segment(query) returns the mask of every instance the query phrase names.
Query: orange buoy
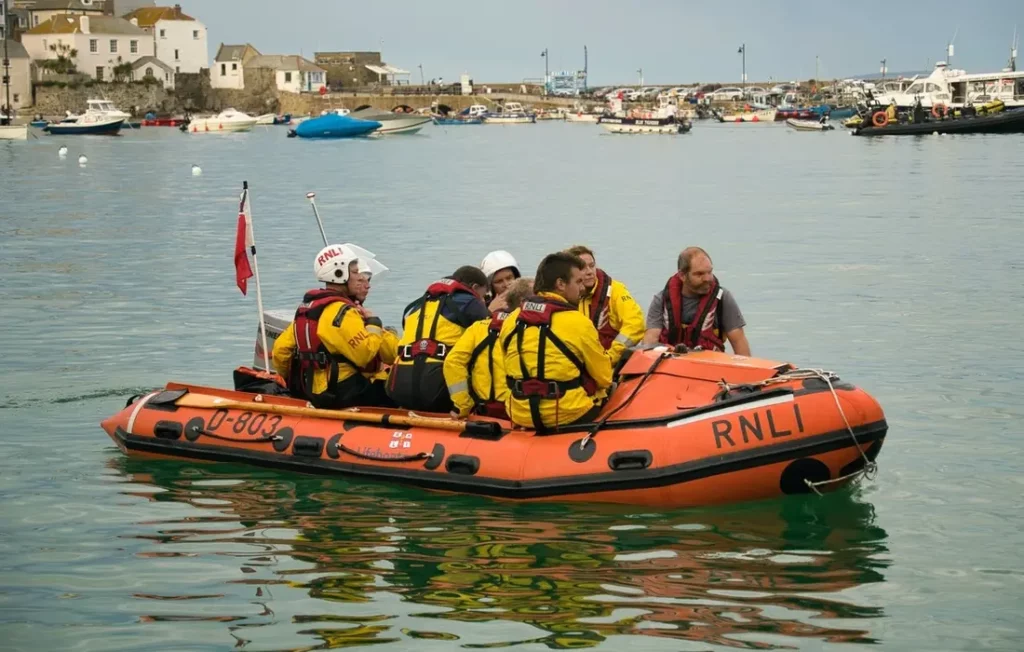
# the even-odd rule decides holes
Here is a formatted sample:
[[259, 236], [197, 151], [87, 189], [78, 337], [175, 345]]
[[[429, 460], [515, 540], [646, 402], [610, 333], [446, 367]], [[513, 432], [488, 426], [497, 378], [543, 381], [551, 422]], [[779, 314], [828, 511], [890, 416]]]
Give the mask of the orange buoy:
[[879, 111], [874, 114], [872, 118], [872, 124], [876, 127], [885, 127], [889, 123], [889, 119], [887, 114], [883, 111]]

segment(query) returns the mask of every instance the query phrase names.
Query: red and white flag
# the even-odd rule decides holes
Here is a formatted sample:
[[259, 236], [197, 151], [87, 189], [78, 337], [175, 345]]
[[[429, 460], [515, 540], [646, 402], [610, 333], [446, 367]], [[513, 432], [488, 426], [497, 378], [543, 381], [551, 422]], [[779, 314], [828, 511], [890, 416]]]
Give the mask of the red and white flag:
[[244, 296], [247, 292], [247, 280], [254, 275], [247, 255], [250, 250], [255, 255], [251, 216], [248, 198], [248, 191], [244, 190], [241, 198], [238, 217], [234, 255], [234, 261], [236, 272], [236, 284]]

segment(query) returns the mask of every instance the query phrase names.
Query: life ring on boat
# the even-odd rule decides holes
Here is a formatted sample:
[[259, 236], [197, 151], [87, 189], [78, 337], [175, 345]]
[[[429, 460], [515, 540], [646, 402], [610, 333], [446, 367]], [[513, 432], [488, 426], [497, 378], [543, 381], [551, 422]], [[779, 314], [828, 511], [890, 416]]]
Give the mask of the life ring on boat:
[[941, 119], [947, 117], [949, 113], [949, 107], [940, 103], [932, 106], [931, 113], [934, 118]]
[[875, 127], [879, 127], [879, 128], [887, 126], [889, 122], [889, 119], [887, 115], [884, 111], [877, 111], [872, 117], [872, 123]]

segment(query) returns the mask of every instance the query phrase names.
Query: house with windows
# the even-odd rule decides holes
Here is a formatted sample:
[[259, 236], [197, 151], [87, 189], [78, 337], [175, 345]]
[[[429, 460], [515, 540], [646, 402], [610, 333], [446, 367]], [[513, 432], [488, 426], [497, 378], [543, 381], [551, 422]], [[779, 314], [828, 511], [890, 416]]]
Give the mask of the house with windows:
[[239, 45], [226, 45], [222, 43], [215, 56], [213, 65], [210, 69], [211, 88], [244, 89], [244, 69], [245, 63], [260, 55], [259, 51], [249, 44]]
[[315, 64], [298, 55], [259, 55], [249, 60], [243, 67], [247, 70], [264, 70], [273, 72], [277, 90], [294, 93], [313, 92], [318, 92], [321, 87], [325, 87], [327, 82], [326, 71]]
[[[33, 102], [32, 91], [31, 58], [22, 44], [16, 41], [8, 41], [7, 46], [9, 65], [11, 106], [16, 110], [24, 107], [31, 106]], [[6, 104], [6, 98], [0, 94], [0, 104]], [[2, 49], [0, 49], [0, 56], [2, 56]], [[0, 0], [1, 6], [4, 0]]]
[[181, 6], [176, 4], [172, 7], [163, 6], [143, 7], [126, 14], [124, 18], [150, 34], [154, 40], [155, 56], [173, 68], [176, 73], [198, 73], [203, 69], [208, 68], [207, 30], [205, 24], [182, 12]]
[[132, 81], [145, 81], [149, 79], [155, 80], [160, 83], [164, 89], [171, 90], [175, 87], [175, 79], [176, 73], [174, 68], [154, 56], [145, 56], [135, 61], [132, 65]]
[[103, 0], [35, 0], [27, 6], [30, 29], [36, 27], [57, 16], [68, 15], [83, 15], [100, 16], [104, 15], [107, 3]]
[[74, 52], [73, 60], [78, 71], [100, 81], [108, 81], [114, 78], [114, 67], [124, 63], [132, 63], [145, 56], [154, 56], [154, 46], [152, 38], [139, 27], [123, 19], [109, 16], [75, 15], [58, 15], [22, 34], [22, 43], [33, 60], [40, 61], [55, 59], [60, 55], [69, 56]]

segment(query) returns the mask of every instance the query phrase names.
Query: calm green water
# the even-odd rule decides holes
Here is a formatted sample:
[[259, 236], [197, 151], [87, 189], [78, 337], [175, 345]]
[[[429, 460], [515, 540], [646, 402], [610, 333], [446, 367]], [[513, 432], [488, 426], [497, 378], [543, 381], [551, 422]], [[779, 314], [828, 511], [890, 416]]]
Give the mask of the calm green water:
[[[148, 129], [115, 139], [51, 138], [0, 145], [0, 443], [0, 639], [4, 650], [282, 650], [374, 645], [378, 649], [571, 648], [677, 650], [777, 649], [1014, 650], [1024, 648], [1024, 467], [1022, 449], [1024, 242], [1024, 136], [861, 140], [842, 133], [798, 134], [779, 126], [699, 124], [684, 138], [603, 136], [593, 125], [541, 124], [533, 126], [429, 128], [421, 136], [334, 143], [295, 142], [280, 128], [227, 137], [189, 137], [170, 129]], [[375, 280], [370, 305], [391, 323], [429, 281], [498, 247], [510, 248], [528, 268], [545, 253], [581, 241], [597, 249], [600, 264], [646, 302], [672, 272], [678, 249], [697, 243], [712, 252], [718, 276], [741, 301], [754, 354], [836, 370], [877, 396], [891, 427], [876, 480], [848, 493], [715, 509], [653, 512], [614, 506], [523, 505], [229, 466], [127, 460], [97, 426], [131, 394], [173, 379], [227, 386], [233, 367], [251, 360], [256, 306], [234, 288], [231, 257], [241, 180], [250, 181], [266, 305], [289, 310], [312, 282], [310, 258], [322, 246], [304, 193], [314, 189], [331, 238], [371, 248], [394, 271]], [[65, 162], [55, 154], [62, 141], [72, 150]]]

